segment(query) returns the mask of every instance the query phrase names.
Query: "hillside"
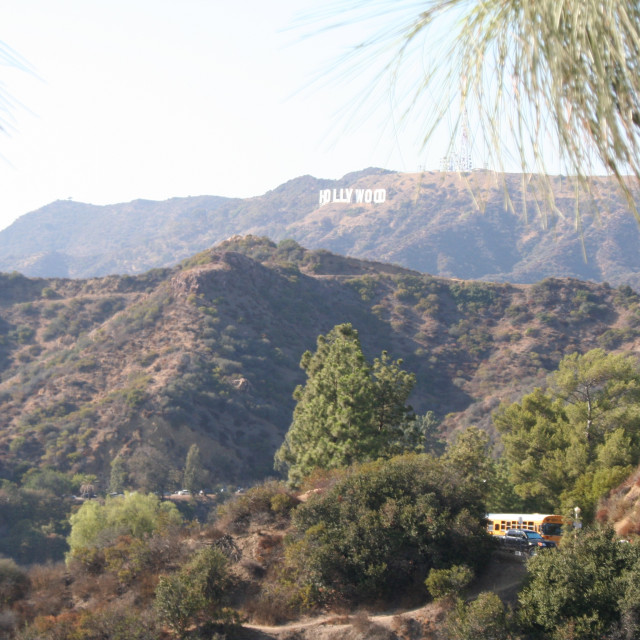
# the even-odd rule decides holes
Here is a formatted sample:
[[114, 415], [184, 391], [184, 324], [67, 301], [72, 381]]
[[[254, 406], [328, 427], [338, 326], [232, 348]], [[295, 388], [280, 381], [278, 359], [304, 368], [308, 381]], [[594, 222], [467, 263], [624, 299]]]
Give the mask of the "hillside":
[[[535, 179], [513, 174], [499, 176], [482, 170], [465, 175], [434, 172], [406, 174], [368, 168], [332, 182], [302, 175], [261, 196], [244, 199], [209, 196], [175, 198], [162, 202], [139, 200], [123, 204], [96, 206], [61, 200], [23, 216], [0, 234], [0, 271], [17, 271], [35, 277], [91, 277], [117, 273], [140, 274], [152, 268], [171, 266], [236, 234], [265, 235], [277, 241], [290, 237], [307, 247], [365, 259], [391, 262], [418, 271], [448, 277], [531, 284], [545, 277], [568, 277], [640, 288], [639, 228], [624, 199], [611, 179], [594, 177], [592, 195], [576, 194], [573, 180], [560, 176], [551, 179], [555, 209], [539, 191]], [[386, 189], [384, 202], [356, 203], [356, 189]], [[329, 203], [319, 206], [320, 191], [334, 192]], [[353, 189], [348, 202], [339, 202], [341, 190]], [[576, 229], [576, 208], [580, 211], [581, 230]]]
[[470, 423], [490, 428], [490, 413], [502, 399], [516, 397], [540, 383], [565, 354], [595, 347], [634, 349], [639, 344], [640, 298], [629, 288], [549, 279], [532, 286], [467, 282], [438, 278], [379, 263], [367, 262], [303, 248], [289, 240], [277, 245], [263, 238], [237, 236], [170, 269], [154, 270], [138, 276], [114, 276], [86, 280], [30, 279], [18, 274], [0, 275], [0, 475], [9, 477], [24, 465], [47, 464], [65, 470], [96, 472], [106, 484], [110, 461], [117, 455], [138, 460], [141, 474], [154, 462], [181, 467], [189, 445], [196, 441], [215, 481], [243, 481], [271, 474], [273, 454], [281, 442], [291, 420], [293, 389], [304, 380], [298, 363], [304, 350], [314, 348], [317, 336], [346, 321], [358, 328], [366, 356], [371, 359], [385, 349], [418, 377], [411, 403], [419, 414], [431, 410], [443, 419], [445, 432]]
[[601, 522], [613, 526], [617, 534], [624, 537], [636, 536], [640, 535], [640, 466], [619, 487], [611, 491], [607, 497], [600, 502], [597, 518]]

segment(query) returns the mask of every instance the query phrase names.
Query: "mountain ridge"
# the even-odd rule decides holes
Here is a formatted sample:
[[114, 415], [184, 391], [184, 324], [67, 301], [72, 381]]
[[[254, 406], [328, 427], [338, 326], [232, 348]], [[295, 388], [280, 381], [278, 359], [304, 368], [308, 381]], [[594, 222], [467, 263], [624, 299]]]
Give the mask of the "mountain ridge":
[[0, 275], [0, 476], [11, 478], [27, 465], [95, 473], [107, 484], [110, 462], [118, 456], [131, 461], [138, 473], [154, 459], [179, 468], [190, 445], [197, 442], [212, 476], [218, 480], [244, 482], [273, 474], [272, 459], [289, 425], [294, 404], [292, 392], [305, 379], [299, 365], [303, 351], [315, 348], [316, 339], [337, 324], [349, 322], [359, 331], [364, 353], [370, 361], [385, 349], [418, 378], [410, 401], [420, 415], [431, 409], [442, 421], [443, 435], [473, 423], [492, 432], [491, 413], [502, 400], [511, 400], [542, 384], [565, 354], [597, 348], [636, 350], [640, 344], [640, 297], [630, 288], [551, 278], [534, 285], [471, 282], [430, 276], [386, 263], [372, 262], [304, 248], [291, 239], [277, 243], [254, 236], [236, 236], [171, 268], [155, 269], [142, 274], [85, 279], [37, 279], [15, 274]]
[[[147, 269], [171, 266], [236, 234], [266, 236], [278, 241], [290, 237], [310, 249], [322, 249], [363, 259], [392, 262], [417, 271], [448, 277], [529, 284], [550, 276], [567, 277], [640, 287], [639, 229], [625, 199], [611, 178], [593, 178], [593, 194], [577, 193], [572, 179], [561, 176], [550, 177], [555, 200], [547, 198], [535, 177], [479, 171], [464, 175], [434, 172], [406, 174], [371, 168], [330, 181], [306, 175], [295, 178], [260, 196], [245, 199], [210, 196], [175, 198], [160, 202], [141, 200], [101, 207], [66, 201], [55, 202], [20, 218], [0, 234], [0, 271], [16, 271], [38, 277], [92, 277], [118, 273], [144, 273]], [[332, 203], [319, 206], [320, 189], [386, 188], [386, 201], [378, 204]], [[576, 206], [580, 208], [580, 229], [576, 229]]]

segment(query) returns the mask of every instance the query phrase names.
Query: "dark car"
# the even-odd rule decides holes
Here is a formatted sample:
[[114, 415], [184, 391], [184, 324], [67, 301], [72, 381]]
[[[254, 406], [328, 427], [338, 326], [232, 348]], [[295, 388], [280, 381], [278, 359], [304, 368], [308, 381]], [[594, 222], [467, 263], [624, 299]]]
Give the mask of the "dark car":
[[538, 532], [522, 529], [511, 529], [506, 531], [505, 536], [496, 536], [501, 543], [507, 549], [518, 555], [536, 555], [537, 552], [543, 549], [551, 549], [557, 547], [554, 541], [545, 540]]

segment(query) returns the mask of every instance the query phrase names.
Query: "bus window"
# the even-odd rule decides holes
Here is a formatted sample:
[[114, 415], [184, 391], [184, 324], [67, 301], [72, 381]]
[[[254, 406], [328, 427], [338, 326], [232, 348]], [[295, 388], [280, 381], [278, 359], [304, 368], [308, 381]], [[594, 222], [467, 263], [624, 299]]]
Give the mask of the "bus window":
[[541, 533], [545, 535], [556, 536], [562, 536], [562, 525], [558, 523], [544, 523], [541, 527]]

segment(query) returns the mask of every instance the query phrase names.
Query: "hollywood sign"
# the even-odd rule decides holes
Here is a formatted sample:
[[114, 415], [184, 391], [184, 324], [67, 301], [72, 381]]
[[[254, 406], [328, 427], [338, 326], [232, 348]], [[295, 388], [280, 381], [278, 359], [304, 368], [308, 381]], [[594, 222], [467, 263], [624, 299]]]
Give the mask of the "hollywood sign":
[[319, 191], [319, 207], [331, 203], [362, 203], [366, 204], [375, 203], [375, 204], [384, 203], [386, 199], [386, 189], [363, 189], [342, 188], [338, 189], [325, 189]]

